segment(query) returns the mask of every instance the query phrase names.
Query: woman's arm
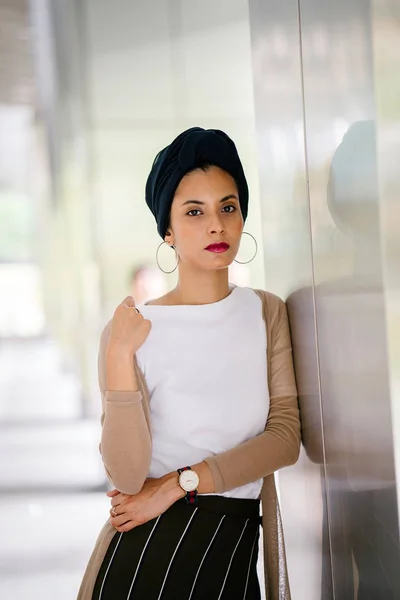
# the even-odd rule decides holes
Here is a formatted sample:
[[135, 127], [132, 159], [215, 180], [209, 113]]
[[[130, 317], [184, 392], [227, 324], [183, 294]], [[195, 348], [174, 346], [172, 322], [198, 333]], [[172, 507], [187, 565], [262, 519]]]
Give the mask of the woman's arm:
[[146, 414], [134, 367], [134, 360], [131, 353], [122, 351], [108, 344], [111, 326], [111, 321], [105, 328], [101, 337], [98, 361], [99, 382], [102, 399], [102, 414], [101, 418], [102, 430], [100, 449], [104, 465], [109, 481], [121, 492], [132, 495], [138, 493], [142, 488], [148, 474], [151, 460], [152, 447], [148, 415]]
[[301, 436], [297, 392], [293, 364], [290, 334], [286, 306], [282, 300], [274, 296], [274, 306], [271, 310], [270, 325], [271, 329], [270, 342], [269, 384], [270, 398], [270, 408], [265, 431], [256, 437], [241, 444], [234, 448], [217, 455], [209, 457], [205, 460], [212, 473], [216, 493], [222, 493], [231, 489], [245, 485], [271, 474], [280, 469], [295, 463], [299, 457]]
[[[200, 484], [198, 490], [199, 494], [220, 493], [253, 482], [297, 461], [300, 449], [300, 424], [290, 336], [286, 307], [280, 299], [273, 297], [270, 320], [270, 356], [269, 373], [270, 409], [265, 431], [259, 435], [225, 452], [212, 456], [197, 464], [191, 466], [199, 474]], [[128, 497], [112, 492], [112, 505], [118, 507], [118, 519], [111, 519], [111, 524], [121, 531], [128, 531], [135, 526], [134, 521], [120, 527], [128, 518], [130, 511], [136, 513], [141, 511], [141, 495], [146, 499], [145, 507], [139, 517], [145, 521], [147, 513], [154, 509], [147, 495], [146, 486], [141, 493], [135, 497]], [[166, 510], [178, 498], [183, 496], [179, 486], [177, 472], [172, 472], [157, 480], [149, 480], [149, 487], [161, 492], [160, 508], [158, 504], [155, 509], [158, 514]]]
[[[191, 466], [199, 473], [200, 479], [199, 493], [221, 493], [253, 482], [297, 461], [300, 449], [300, 423], [290, 335], [286, 307], [283, 301], [274, 296], [274, 305], [271, 309], [270, 324], [270, 353], [269, 374], [270, 408], [265, 431], [259, 435], [227, 451], [207, 458], [203, 462]], [[148, 425], [145, 418], [140, 392], [107, 392], [105, 396], [105, 414], [109, 416], [108, 427], [103, 428], [103, 437], [110, 438], [110, 455], [114, 452], [115, 460], [104, 461], [112, 482], [118, 490], [127, 494], [137, 494], [142, 487], [147, 475], [151, 457], [151, 440]], [[124, 455], [124, 469], [121, 468], [121, 451], [129, 447], [131, 465], [129, 471], [125, 468], [128, 454]], [[115, 432], [125, 430], [125, 433], [116, 444]], [[170, 477], [178, 484], [177, 473], [171, 473]], [[125, 480], [128, 472], [132, 472], [132, 480]], [[133, 477], [135, 471], [141, 477]], [[124, 407], [124, 400], [130, 405]], [[104, 460], [104, 441], [102, 444]]]

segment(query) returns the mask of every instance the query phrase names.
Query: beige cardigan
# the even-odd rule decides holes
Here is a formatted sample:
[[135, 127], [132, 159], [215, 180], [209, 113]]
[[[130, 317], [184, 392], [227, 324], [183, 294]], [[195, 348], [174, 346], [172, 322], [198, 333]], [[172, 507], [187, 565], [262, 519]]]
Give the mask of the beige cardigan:
[[[290, 600], [282, 526], [274, 479], [274, 472], [297, 461], [300, 448], [300, 424], [289, 327], [285, 303], [275, 295], [256, 290], [263, 303], [263, 314], [266, 324], [267, 344], [268, 381], [270, 396], [270, 409], [264, 432], [232, 449], [206, 459], [214, 478], [216, 493], [221, 493], [254, 481], [260, 478], [264, 478], [261, 496], [262, 500], [266, 600]], [[149, 394], [145, 380], [135, 360], [135, 368], [140, 388], [139, 392], [106, 391], [105, 378], [105, 351], [110, 329], [110, 322], [103, 331], [99, 353], [99, 380], [103, 404], [101, 451], [104, 464], [109, 480], [115, 488], [127, 494], [135, 494], [139, 492], [148, 474], [152, 451], [150, 425]], [[95, 581], [100, 567], [115, 530], [107, 521], [100, 533], [88, 565], [79, 591], [78, 600], [91, 600]]]

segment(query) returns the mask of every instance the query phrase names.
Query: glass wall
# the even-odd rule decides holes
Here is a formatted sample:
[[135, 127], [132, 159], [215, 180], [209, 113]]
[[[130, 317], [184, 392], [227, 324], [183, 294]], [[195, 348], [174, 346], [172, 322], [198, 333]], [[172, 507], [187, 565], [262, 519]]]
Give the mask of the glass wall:
[[[280, 489], [293, 598], [304, 599], [396, 598], [400, 595], [398, 514], [395, 471], [396, 445], [393, 434], [398, 441], [398, 287], [399, 243], [399, 211], [393, 209], [400, 182], [394, 164], [399, 155], [398, 75], [395, 57], [398, 53], [399, 15], [393, 3], [307, 1], [262, 3], [255, 0], [250, 5], [255, 88], [256, 126], [259, 145], [262, 213], [267, 287], [287, 298], [291, 325], [302, 420], [304, 450], [297, 466], [280, 474]], [[275, 227], [276, 236], [269, 235], [269, 226]]]

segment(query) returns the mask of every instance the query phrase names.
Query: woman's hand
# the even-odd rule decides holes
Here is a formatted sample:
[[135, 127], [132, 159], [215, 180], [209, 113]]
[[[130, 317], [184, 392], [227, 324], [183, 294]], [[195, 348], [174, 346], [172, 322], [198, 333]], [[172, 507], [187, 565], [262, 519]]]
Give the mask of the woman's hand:
[[107, 353], [115, 355], [128, 355], [132, 357], [147, 339], [151, 328], [151, 322], [143, 317], [135, 308], [135, 303], [133, 297], [129, 296], [115, 309], [111, 325], [110, 335], [107, 346]]
[[175, 502], [184, 496], [184, 491], [178, 486], [178, 473], [171, 473], [159, 479], [147, 479], [141, 491], [137, 494], [133, 496], [120, 493], [117, 489], [107, 492], [107, 496], [111, 498], [110, 523], [118, 532], [126, 532], [155, 518], [163, 513]]

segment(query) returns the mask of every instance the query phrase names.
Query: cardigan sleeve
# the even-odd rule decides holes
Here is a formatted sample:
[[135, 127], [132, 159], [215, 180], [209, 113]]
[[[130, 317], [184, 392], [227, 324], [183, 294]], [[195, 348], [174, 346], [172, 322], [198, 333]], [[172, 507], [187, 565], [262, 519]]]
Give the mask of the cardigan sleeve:
[[216, 493], [222, 493], [231, 489], [242, 486], [267, 476], [282, 468], [293, 464], [297, 461], [300, 450], [300, 425], [297, 392], [293, 364], [291, 343], [286, 304], [275, 296], [276, 301], [269, 319], [270, 332], [269, 375], [270, 407], [265, 430], [258, 436], [222, 453], [207, 458], [206, 461], [213, 475]]
[[140, 491], [148, 475], [152, 452], [152, 447], [150, 431], [143, 405], [143, 399], [141, 391], [113, 391], [107, 389], [105, 356], [110, 330], [110, 322], [105, 328], [101, 337], [98, 358], [98, 372], [102, 403], [102, 413], [101, 417], [102, 431], [100, 447], [103, 462], [107, 476], [111, 484], [122, 493], [133, 495]]

